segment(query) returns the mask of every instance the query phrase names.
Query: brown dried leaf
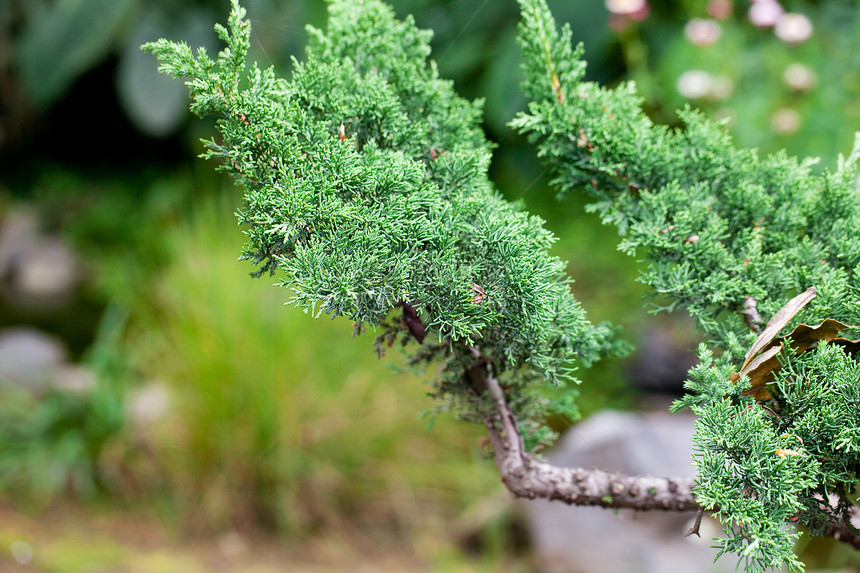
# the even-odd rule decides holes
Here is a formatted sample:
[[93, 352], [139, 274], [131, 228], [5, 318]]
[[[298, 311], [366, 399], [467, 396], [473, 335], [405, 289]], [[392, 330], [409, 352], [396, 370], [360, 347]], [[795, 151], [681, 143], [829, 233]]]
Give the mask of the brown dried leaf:
[[792, 347], [796, 349], [797, 353], [803, 352], [821, 340], [831, 341], [835, 339], [841, 331], [850, 327], [834, 319], [827, 319], [817, 326], [811, 326], [804, 324], [798, 325], [792, 332], [778, 340], [787, 339], [792, 339]]
[[816, 296], [816, 291], [815, 287], [810, 287], [809, 289], [793, 298], [772, 317], [765, 328], [750, 348], [745, 357], [745, 361], [741, 371], [743, 371], [754, 357], [769, 344], [782, 328], [784, 328], [793, 317]]
[[833, 319], [827, 319], [815, 327], [804, 324], [798, 325], [790, 334], [774, 339], [766, 345], [760, 353], [743, 367], [740, 372], [732, 376], [731, 380], [735, 381], [743, 375], [747, 375], [750, 381], [751, 387], [743, 394], [754, 397], [757, 401], [773, 398], [771, 390], [766, 386], [775, 379], [775, 373], [780, 367], [777, 355], [786, 343], [798, 354], [809, 349], [822, 340], [840, 345], [848, 354], [857, 354], [860, 350], [860, 340], [853, 341], [837, 337], [840, 332], [850, 326]]
[[844, 350], [850, 355], [856, 355], [860, 354], [860, 339], [851, 341], [843, 338], [835, 338], [830, 341], [831, 344], [835, 344], [843, 347]]
[[775, 345], [758, 355], [743, 368], [739, 374], [741, 376], [746, 375], [750, 381], [750, 389], [744, 392], [744, 395], [752, 396], [759, 401], [771, 398], [773, 397], [768, 389], [767, 385], [774, 380], [774, 373], [780, 366], [777, 356], [782, 349], [781, 345]]

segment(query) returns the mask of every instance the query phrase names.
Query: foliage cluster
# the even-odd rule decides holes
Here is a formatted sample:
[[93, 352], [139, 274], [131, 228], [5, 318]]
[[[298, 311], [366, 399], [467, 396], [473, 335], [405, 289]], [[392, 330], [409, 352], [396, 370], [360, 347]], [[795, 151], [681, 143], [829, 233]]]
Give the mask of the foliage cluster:
[[[823, 342], [815, 353], [785, 352], [773, 393], [758, 402], [746, 392], [750, 385], [730, 379], [756, 334], [748, 312], [753, 301], [763, 316], [773, 317], [791, 296], [814, 285], [820, 296], [800, 316], [811, 324], [830, 318], [860, 326], [860, 244], [854, 231], [860, 224], [860, 195], [857, 184], [860, 142], [835, 171], [814, 175], [808, 162], [801, 162], [782, 153], [761, 158], [756, 151], [736, 148], [721, 126], [688, 109], [680, 113], [685, 128], [673, 131], [653, 124], [642, 112], [632, 83], [611, 91], [583, 80], [582, 49], [572, 49], [569, 30], [558, 32], [549, 12], [539, 2], [526, 2], [521, 40], [525, 54], [526, 90], [533, 103], [513, 123], [536, 144], [553, 173], [561, 195], [584, 189], [597, 199], [590, 207], [619, 229], [622, 250], [643, 257], [649, 263], [641, 278], [661, 305], [687, 308], [709, 339], [689, 387], [691, 394], [680, 404], [691, 405], [701, 418], [694, 441], [698, 449], [698, 496], [704, 507], [717, 509], [729, 523], [723, 549], [746, 556], [750, 570], [783, 564], [800, 567], [791, 549], [797, 534], [784, 526], [789, 520], [804, 523], [812, 532], [842, 522], [853, 502], [860, 464], [852, 445], [860, 433], [856, 358]], [[776, 454], [787, 449], [798, 453], [797, 457]]]
[[[722, 127], [689, 108], [680, 113], [685, 129], [673, 131], [655, 124], [643, 113], [633, 83], [611, 90], [581, 80], [585, 69], [580, 50], [571, 48], [569, 32], [559, 35], [546, 12], [525, 12], [524, 31], [539, 30], [540, 34], [523, 35], [527, 94], [532, 101], [528, 113], [519, 115], [512, 125], [529, 136], [550, 168], [561, 195], [586, 189], [596, 200], [589, 208], [600, 213], [604, 222], [616, 225], [623, 238], [619, 248], [632, 255], [640, 248], [650, 264], [641, 280], [658, 294], [669, 298], [669, 309], [684, 306], [697, 318], [702, 330], [723, 344], [739, 351], [743, 339], [755, 337], [744, 321], [744, 300], [753, 296], [763, 316], [772, 316], [792, 294], [816, 285], [819, 296], [807, 320], [818, 321], [831, 317], [858, 325], [856, 274], [860, 263], [860, 241], [852, 231], [860, 221], [856, 184], [860, 146], [832, 172], [819, 177], [809, 172], [814, 160], [800, 161], [784, 154], [762, 157], [754, 150], [736, 148]], [[563, 87], [554, 88], [553, 72]]]
[[163, 237], [172, 250], [150, 288], [138, 295], [136, 320], [131, 333], [131, 358], [144, 378], [166, 381], [172, 396], [170, 412], [146, 433], [153, 460], [128, 456], [135, 473], [155, 483], [146, 484], [151, 492], [161, 487], [174, 493], [160, 505], [199, 531], [245, 530], [262, 525], [298, 540], [316, 531], [349, 529], [348, 524], [360, 524], [362, 529], [389, 529], [423, 539], [411, 516], [420, 516], [428, 532], [438, 532], [437, 524], [463, 508], [495, 482], [491, 467], [473, 461], [475, 432], [466, 432], [451, 420], [439, 420], [431, 435], [416, 420], [416, 413], [433, 405], [410, 376], [402, 376], [404, 387], [398, 392], [384, 391], [391, 372], [368, 351], [367, 341], [360, 338], [331, 343], [344, 321], [318, 324], [302, 313], [283, 313], [281, 292], [262, 281], [252, 282], [234, 256], [243, 247], [241, 234], [224, 233], [238, 200], [200, 203], [184, 224]]
[[727, 522], [727, 538], [718, 541], [721, 552], [734, 552], [747, 559], [747, 570], [779, 569], [783, 563], [796, 570], [802, 567], [792, 553], [798, 533], [784, 528], [786, 523], [801, 522], [814, 534], [850, 518], [860, 464], [857, 441], [860, 436], [857, 413], [860, 365], [837, 345], [823, 344], [814, 349], [794, 356], [792, 350], [785, 350], [772, 389], [775, 397], [763, 406], [746, 392], [747, 385], [730, 382], [732, 366], [717, 364], [710, 349], [704, 346], [700, 350], [700, 364], [690, 372], [689, 388], [693, 393], [686, 400], [698, 417], [696, 436], [698, 481], [697, 498], [703, 506], [717, 508], [719, 517]]

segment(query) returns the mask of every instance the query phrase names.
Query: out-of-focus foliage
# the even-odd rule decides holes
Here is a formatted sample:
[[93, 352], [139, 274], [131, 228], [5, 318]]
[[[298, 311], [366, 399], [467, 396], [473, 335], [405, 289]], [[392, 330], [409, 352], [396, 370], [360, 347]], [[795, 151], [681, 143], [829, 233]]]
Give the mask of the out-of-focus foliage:
[[[491, 467], [474, 462], [476, 433], [451, 420], [439, 420], [430, 434], [416, 415], [432, 406], [416, 377], [391, 372], [368, 349], [372, 335], [343, 340], [336, 336], [345, 326], [342, 321], [314, 321], [311, 316], [285, 310], [278, 290], [268, 280], [250, 281], [245, 267], [235, 263], [235, 256], [242, 243], [242, 235], [222, 232], [234, 224], [230, 208], [199, 205], [190, 224], [180, 226], [166, 238], [173, 252], [141, 300], [131, 351], [143, 377], [167, 382], [175, 401], [169, 418], [155, 433], [165, 472], [163, 478], [177, 494], [178, 509], [201, 526], [217, 529], [232, 524], [264, 524], [296, 534], [351, 522], [372, 525], [396, 522], [408, 529], [422, 520], [442, 519], [447, 512], [477, 498], [497, 481]], [[392, 381], [400, 388], [396, 393], [384, 391]]]
[[103, 450], [110, 442], [119, 438], [126, 421], [124, 386], [129, 382], [129, 373], [119, 339], [124, 321], [121, 310], [114, 308], [105, 313], [94, 348], [85, 359], [95, 374], [94, 387], [77, 390], [50, 387], [38, 394], [0, 382], [0, 494], [12, 495], [20, 502], [45, 503], [60, 494], [68, 492], [89, 500], [104, 489], [103, 473], [100, 463]]
[[[674, 111], [688, 101], [710, 113], [733, 118], [732, 130], [742, 143], [770, 152], [786, 147], [790, 153], [832, 158], [851, 142], [851, 119], [860, 117], [860, 75], [857, 71], [860, 39], [856, 4], [837, 0], [815, 2], [719, 0], [647, 2], [557, 1], [548, 3], [560, 21], [571, 22], [575, 41], [583, 41], [594, 58], [588, 78], [610, 83], [625, 75], [635, 80], [657, 120], [676, 122]], [[58, 103], [77, 79], [109, 58], [115, 59], [116, 98], [136, 127], [149, 135], [162, 137], [179, 130], [187, 113], [182, 87], [152, 72], [151, 58], [138, 51], [139, 44], [160, 37], [178, 38], [196, 46], [214, 47], [217, 39], [205, 22], [215, 21], [226, 3], [219, 0], [171, 2], [164, 0], [15, 0], [0, 7], [0, 35], [7, 42], [6, 61], [0, 58], [0, 73], [4, 75], [5, 138], [15, 137], [17, 117], [26, 117], [14, 105], [42, 108]], [[505, 124], [523, 105], [515, 42], [517, 10], [514, 2], [439, 2], [435, 0], [393, 0], [397, 15], [414, 14], [419, 27], [434, 30], [434, 56], [444, 77], [453, 78], [463, 94], [471, 98], [489, 95], [485, 110], [486, 125], [495, 138], [511, 138]], [[253, 0], [246, 7], [257, 34], [249, 57], [285, 70], [306, 39], [305, 24], [322, 24], [326, 5], [316, 0]], [[762, 24], [750, 11], [772, 3], [777, 15]], [[610, 12], [615, 5], [627, 7], [628, 14]], [[637, 13], [635, 4], [647, 7]]]
[[[152, 58], [139, 51], [140, 44], [162, 37], [175, 38], [194, 46], [217, 47], [217, 39], [207, 22], [215, 21], [227, 3], [220, 0], [187, 0], [179, 3], [162, 0], [16, 0], [0, 7], [0, 40], [5, 39], [8, 48], [6, 62], [0, 56], [0, 73], [3, 77], [6, 113], [0, 114], [6, 139], [18, 138], [32, 123], [22, 125], [22, 120], [59, 103], [78, 79], [108, 60], [115, 60], [114, 81], [117, 101], [137, 129], [150, 136], [163, 137], [176, 132], [183, 125], [187, 110], [184, 88], [153, 71]], [[434, 46], [441, 47], [436, 56], [442, 74], [467, 87], [465, 95], [498, 94], [488, 102], [486, 113], [488, 126], [496, 136], [505, 137], [505, 124], [524, 103], [518, 90], [517, 55], [515, 42], [517, 10], [514, 2], [440, 2], [436, 0], [397, 0], [391, 3], [399, 15], [414, 14], [419, 27], [434, 30]], [[318, 0], [251, 0], [246, 7], [257, 32], [249, 57], [287, 70], [290, 59], [307, 41], [306, 24], [321, 25], [325, 17], [325, 3]], [[577, 36], [590, 43], [605, 45], [612, 39], [607, 28], [588, 24], [606, 18], [601, 1], [572, 3], [559, 0], [553, 3], [561, 17], [578, 23]], [[20, 113], [19, 106], [27, 107], [27, 114]]]
[[657, 3], [642, 21], [616, 14], [613, 18], [621, 51], [628, 65], [628, 76], [633, 79], [656, 120], [672, 124], [678, 123], [675, 111], [690, 102], [710, 116], [729, 118], [730, 130], [740, 144], [770, 153], [784, 149], [793, 155], [820, 156], [830, 165], [837, 154], [849, 149], [860, 120], [860, 8], [856, 3], [837, 1], [802, 2], [786, 0], [741, 1], [737, 0], [703, 0], [695, 2]]

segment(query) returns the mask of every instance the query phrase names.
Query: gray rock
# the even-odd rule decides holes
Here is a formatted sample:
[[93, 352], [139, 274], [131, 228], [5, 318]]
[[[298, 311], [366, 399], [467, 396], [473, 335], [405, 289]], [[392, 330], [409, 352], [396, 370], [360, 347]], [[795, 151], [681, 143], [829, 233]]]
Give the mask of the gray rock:
[[67, 303], [74, 291], [80, 278], [80, 266], [68, 245], [58, 237], [45, 236], [41, 233], [39, 219], [34, 210], [18, 209], [9, 213], [0, 222], [0, 293], [13, 304], [32, 306], [61, 306]]
[[[712, 537], [719, 536], [719, 527], [706, 518], [701, 527], [702, 538], [683, 536], [695, 519], [695, 512], [684, 513], [616, 511], [590, 507], [573, 507], [557, 502], [531, 500], [523, 502], [539, 569], [545, 573], [697, 573], [735, 571], [736, 560], [728, 555], [713, 563], [717, 552], [710, 547]], [[595, 468], [637, 475], [693, 476], [691, 440], [695, 420], [690, 416], [656, 412], [644, 414], [607, 411], [595, 415], [569, 430], [547, 457], [556, 466]]]
[[26, 297], [34, 299], [64, 299], [71, 295], [78, 281], [78, 275], [77, 264], [69, 248], [62, 240], [47, 238], [28, 245], [19, 260], [16, 270], [13, 284], [15, 291]]
[[7, 277], [12, 271], [17, 259], [21, 257], [22, 251], [26, 250], [26, 245], [32, 242], [38, 236], [38, 218], [34, 210], [22, 208], [10, 211], [0, 222], [0, 276]]
[[62, 340], [29, 327], [16, 327], [0, 330], [0, 384], [15, 384], [31, 390], [39, 390], [48, 386], [67, 359], [67, 350]]
[[697, 333], [694, 320], [688, 314], [674, 314], [662, 316], [659, 321], [649, 323], [648, 328], [639, 334], [636, 345], [638, 349], [630, 363], [627, 375], [635, 386], [647, 393], [668, 394], [678, 396], [683, 395], [683, 385], [687, 377], [687, 371], [697, 363], [695, 350], [699, 337]]

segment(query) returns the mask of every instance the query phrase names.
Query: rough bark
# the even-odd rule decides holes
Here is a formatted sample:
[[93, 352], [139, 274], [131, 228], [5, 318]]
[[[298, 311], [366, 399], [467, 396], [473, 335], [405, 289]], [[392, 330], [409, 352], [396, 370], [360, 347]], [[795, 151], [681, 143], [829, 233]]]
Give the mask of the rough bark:
[[485, 389], [490, 395], [493, 406], [492, 414], [484, 416], [483, 422], [487, 429], [500, 475], [507, 488], [517, 497], [559, 500], [569, 504], [645, 510], [689, 511], [700, 509], [692, 493], [694, 479], [686, 477], [631, 476], [594, 469], [557, 467], [537, 459], [525, 450], [522, 437], [519, 433], [515, 417], [508, 406], [502, 388], [485, 365], [470, 370], [472, 387]]

